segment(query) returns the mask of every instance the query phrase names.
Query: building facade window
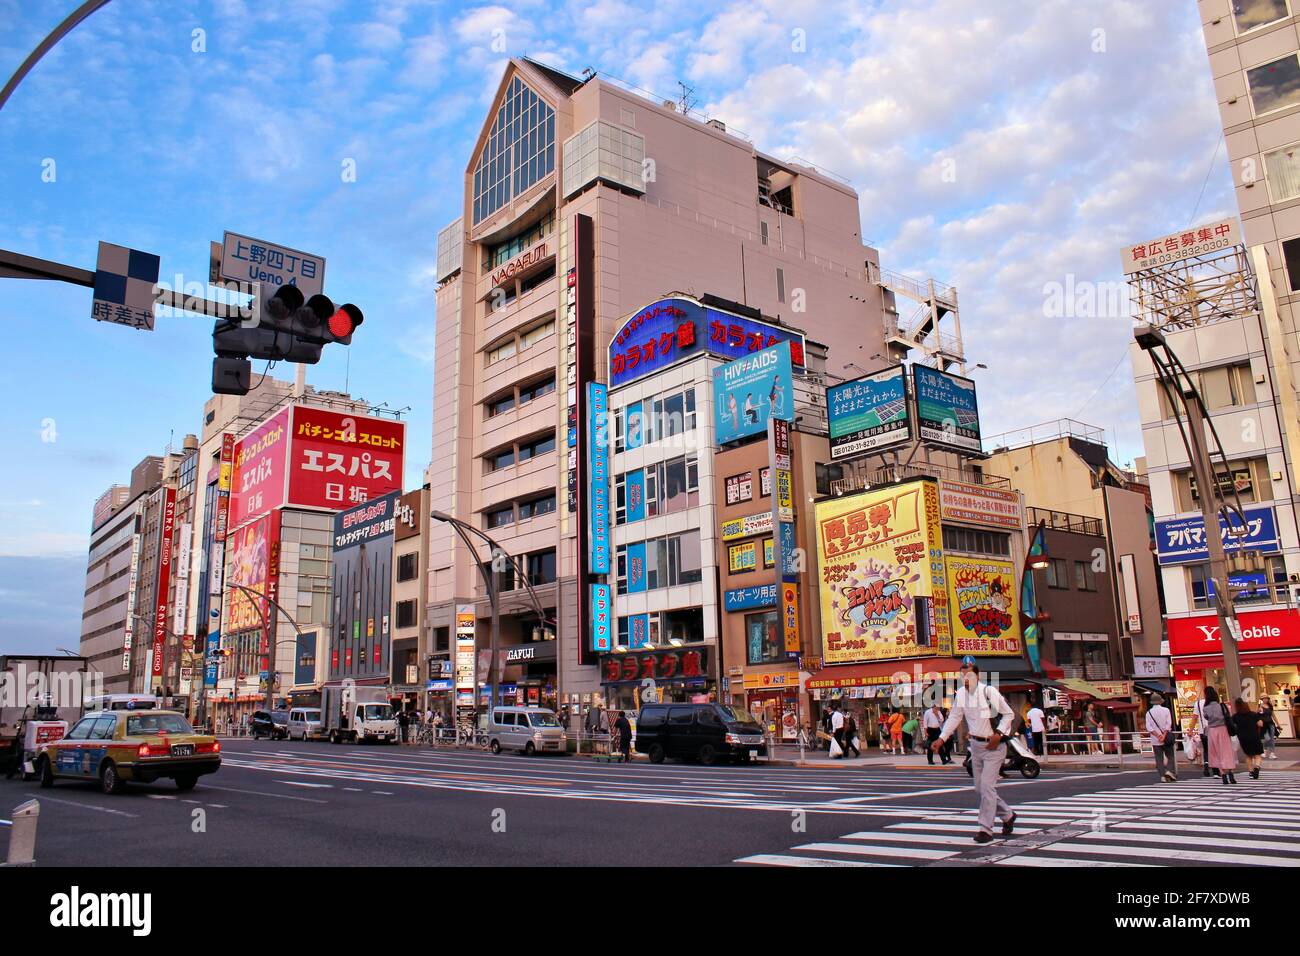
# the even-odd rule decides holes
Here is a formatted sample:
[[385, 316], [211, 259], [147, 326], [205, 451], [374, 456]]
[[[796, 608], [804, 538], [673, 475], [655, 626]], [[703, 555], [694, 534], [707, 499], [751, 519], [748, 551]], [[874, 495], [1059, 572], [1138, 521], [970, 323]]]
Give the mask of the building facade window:
[[1294, 52], [1281, 58], [1246, 71], [1252, 104], [1256, 116], [1300, 104], [1300, 60]]
[[399, 555], [397, 562], [397, 579], [400, 583], [416, 579], [418, 575], [418, 553]]
[[555, 450], [555, 437], [553, 433], [518, 445], [518, 462], [523, 462]]
[[1056, 558], [1050, 558], [1046, 573], [1047, 584], [1050, 589], [1069, 590], [1068, 568], [1067, 563], [1064, 559]]
[[1232, 6], [1238, 34], [1246, 32], [1278, 21], [1290, 15], [1287, 0], [1234, 0]]
[[1300, 144], [1291, 144], [1264, 154], [1265, 171], [1271, 199], [1276, 204], [1300, 196]]
[[514, 510], [512, 504], [485, 512], [484, 517], [487, 529], [491, 529], [511, 525], [514, 521]]
[[486, 402], [487, 416], [490, 418], [512, 410], [515, 406], [515, 395], [512, 393]]
[[473, 224], [477, 224], [504, 206], [514, 197], [524, 192], [554, 170], [554, 150], [555, 120], [553, 110], [516, 76], [509, 85], [489, 131], [473, 176]]
[[520, 502], [518, 509], [518, 515], [520, 522], [534, 517], [554, 512], [556, 505], [556, 497], [554, 491], [548, 495], [528, 501]]
[[[1272, 598], [1268, 589], [1269, 583], [1284, 588], [1288, 582], [1288, 577], [1283, 559], [1278, 555], [1264, 557], [1263, 568], [1258, 571], [1230, 572], [1229, 581], [1233, 586], [1232, 601], [1233, 605], [1250, 605], [1271, 603]], [[1213, 609], [1215, 605], [1208, 564], [1187, 565], [1187, 579], [1194, 609]]]
[[699, 583], [702, 579], [701, 546], [698, 528], [686, 532], [629, 544], [619, 545], [615, 551], [615, 569], [618, 594], [636, 593], [684, 584]]
[[530, 585], [537, 586], [556, 582], [556, 551], [552, 549], [528, 555], [526, 559], [526, 571]]
[[1091, 564], [1084, 561], [1074, 561], [1074, 573], [1075, 589], [1079, 591], [1097, 591], [1096, 576]]
[[[1260, 457], [1236, 462], [1229, 462], [1226, 470], [1218, 469], [1216, 475], [1221, 495], [1229, 500], [1239, 499], [1243, 504], [1255, 503], [1272, 500], [1271, 477], [1267, 458]], [[1195, 477], [1190, 468], [1172, 472], [1180, 512], [1199, 511], [1200, 495]]]
[[[703, 608], [695, 607], [646, 613], [646, 646], [655, 648], [697, 644], [704, 641]], [[627, 649], [642, 649], [630, 647], [630, 640], [632, 616], [620, 616], [617, 621], [616, 636], [616, 647]]]
[[752, 665], [777, 662], [785, 659], [784, 643], [779, 612], [775, 611], [766, 612], [745, 615], [746, 652], [747, 663]]
[[505, 264], [553, 232], [555, 227], [555, 213], [552, 209], [542, 219], [522, 233], [491, 246], [485, 247], [483, 263], [485, 272]]
[[522, 405], [551, 393], [555, 391], [556, 385], [555, 377], [553, 375], [545, 380], [520, 388], [519, 395], [519, 404]]
[[942, 530], [943, 546], [945, 550], [997, 557], [1008, 557], [1010, 553], [1010, 536], [1006, 533], [973, 529], [949, 525], [943, 525]]
[[490, 454], [485, 458], [489, 471], [496, 471], [513, 465], [515, 460], [513, 446]]
[[417, 621], [416, 614], [416, 600], [404, 600], [396, 603], [396, 619], [395, 626], [398, 628], [406, 628], [415, 626]]

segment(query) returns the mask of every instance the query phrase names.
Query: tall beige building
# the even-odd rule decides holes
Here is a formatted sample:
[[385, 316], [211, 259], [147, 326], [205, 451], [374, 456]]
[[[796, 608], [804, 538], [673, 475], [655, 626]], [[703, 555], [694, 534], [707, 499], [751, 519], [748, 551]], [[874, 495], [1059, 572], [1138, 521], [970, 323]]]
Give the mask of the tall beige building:
[[[880, 286], [878, 254], [861, 239], [857, 194], [843, 182], [808, 165], [779, 161], [716, 121], [702, 122], [667, 103], [651, 102], [595, 76], [582, 81], [526, 59], [510, 60], [464, 171], [462, 216], [439, 233], [433, 448], [429, 474], [431, 507], [482, 528], [520, 561], [503, 582], [502, 641], [508, 680], [530, 688], [527, 701], [555, 703], [557, 694], [586, 696], [601, 689], [595, 659], [580, 651], [579, 520], [571, 503], [586, 491], [572, 476], [580, 449], [567, 444], [583, 379], [609, 383], [608, 345], [625, 321], [644, 307], [675, 293], [696, 299], [708, 296], [760, 312], [765, 321], [793, 326], [833, 348], [826, 372], [840, 374], [853, 362], [874, 369], [885, 365], [886, 303], [893, 297]], [[475, 561], [487, 560], [485, 547], [472, 556], [450, 527], [434, 522], [430, 538], [429, 623], [435, 647], [455, 631], [457, 605], [473, 604], [480, 634], [487, 633], [488, 603]], [[546, 615], [558, 622], [558, 641], [546, 641], [521, 578], [526, 577]], [[589, 313], [575, 329], [569, 319], [576, 295]], [[579, 217], [590, 219], [590, 259], [578, 226]], [[590, 361], [585, 374], [570, 371]]]

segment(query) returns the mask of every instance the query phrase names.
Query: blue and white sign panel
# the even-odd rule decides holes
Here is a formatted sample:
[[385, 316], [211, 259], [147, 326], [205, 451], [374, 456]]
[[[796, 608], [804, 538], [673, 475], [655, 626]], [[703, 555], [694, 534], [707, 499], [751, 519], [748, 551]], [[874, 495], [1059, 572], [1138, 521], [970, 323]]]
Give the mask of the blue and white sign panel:
[[847, 460], [910, 440], [911, 432], [906, 389], [906, 369], [901, 365], [826, 388], [831, 457], [833, 461]]
[[592, 625], [592, 651], [605, 652], [612, 650], [612, 601], [610, 584], [596, 583], [591, 585]]
[[245, 282], [258, 282], [270, 287], [270, 291], [284, 285], [297, 286], [305, 298], [323, 292], [325, 261], [323, 257], [234, 233], [224, 232], [219, 272], [223, 279]]
[[768, 419], [793, 420], [793, 375], [789, 342], [784, 342], [715, 368], [713, 372], [713, 388], [717, 441], [721, 445], [752, 435], [766, 433]]
[[[1203, 518], [1198, 516], [1156, 521], [1156, 539], [1160, 565], [1172, 565], [1208, 561], [1209, 557]], [[1256, 550], [1263, 552], [1277, 552], [1280, 548], [1274, 513], [1271, 507], [1244, 507], [1248, 533], [1241, 537], [1229, 535], [1227, 523], [1219, 515], [1219, 523], [1223, 538], [1225, 551]], [[1234, 516], [1233, 529], [1239, 531], [1239, 525]]]
[[606, 385], [591, 381], [587, 386], [588, 428], [589, 494], [589, 571], [594, 574], [610, 574], [610, 490], [608, 424], [608, 397]]
[[701, 353], [712, 354], [728, 360], [744, 357], [784, 341], [791, 342], [791, 358], [795, 368], [804, 369], [804, 336], [796, 331], [707, 306], [687, 297], [675, 296], [652, 303], [631, 316], [609, 343], [610, 388], [617, 387], [662, 370]]
[[731, 612], [762, 608], [776, 607], [778, 597], [778, 588], [776, 583], [746, 587], [726, 590], [724, 594], [726, 611]]
[[645, 488], [644, 473], [643, 469], [637, 469], [626, 474], [624, 486], [626, 517], [626, 524], [643, 520], [646, 516]]
[[161, 259], [156, 255], [100, 241], [93, 283], [92, 318], [150, 331], [154, 330], [155, 287], [158, 281]]

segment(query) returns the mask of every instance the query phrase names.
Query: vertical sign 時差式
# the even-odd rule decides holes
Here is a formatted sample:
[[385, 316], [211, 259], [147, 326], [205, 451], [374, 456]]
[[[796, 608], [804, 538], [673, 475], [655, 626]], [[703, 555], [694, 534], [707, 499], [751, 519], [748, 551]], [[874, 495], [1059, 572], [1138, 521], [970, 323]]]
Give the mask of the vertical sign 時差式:
[[780, 613], [784, 637], [784, 648], [788, 656], [797, 657], [801, 649], [798, 624], [797, 586], [793, 505], [791, 425], [788, 421], [774, 417], [768, 421], [769, 454], [775, 492], [772, 497], [772, 520], [777, 581], [779, 585]]

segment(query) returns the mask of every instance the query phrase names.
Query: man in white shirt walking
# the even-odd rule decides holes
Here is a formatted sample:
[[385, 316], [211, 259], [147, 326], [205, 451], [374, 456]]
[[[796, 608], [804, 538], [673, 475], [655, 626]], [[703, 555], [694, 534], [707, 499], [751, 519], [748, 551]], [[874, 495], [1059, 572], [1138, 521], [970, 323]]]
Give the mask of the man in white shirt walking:
[[1151, 705], [1147, 712], [1145, 724], [1153, 747], [1157, 774], [1163, 782], [1173, 782], [1177, 781], [1176, 770], [1176, 748], [1172, 714], [1164, 704], [1164, 698], [1160, 693], [1152, 694]]
[[1006, 837], [1013, 833], [1016, 815], [998, 794], [997, 787], [1000, 771], [1006, 755], [1006, 739], [1011, 729], [1015, 712], [996, 688], [980, 681], [979, 668], [968, 655], [961, 664], [962, 685], [958, 690], [951, 710], [938, 738], [931, 742], [931, 750], [936, 751], [943, 746], [964, 719], [969, 732], [972, 776], [980, 797], [979, 814], [979, 830], [973, 839], [978, 843], [988, 843], [993, 839], [992, 828], [996, 817], [1002, 820], [1001, 834]]
[[[928, 744], [933, 744], [939, 737], [945, 719], [941, 708], [937, 702], [924, 713], [922, 721]], [[943, 765], [951, 764], [952, 760], [949, 749], [945, 744], [938, 752]], [[928, 764], [933, 765], [935, 751], [928, 747], [926, 753]]]
[[839, 746], [841, 752], [839, 756], [843, 757], [847, 751], [844, 738], [844, 730], [845, 722], [844, 715], [838, 704], [834, 706], [831, 717], [831, 732], [836, 742]]
[[1034, 702], [1026, 714], [1032, 739], [1032, 748], [1035, 754], [1044, 755], [1045, 712]]

